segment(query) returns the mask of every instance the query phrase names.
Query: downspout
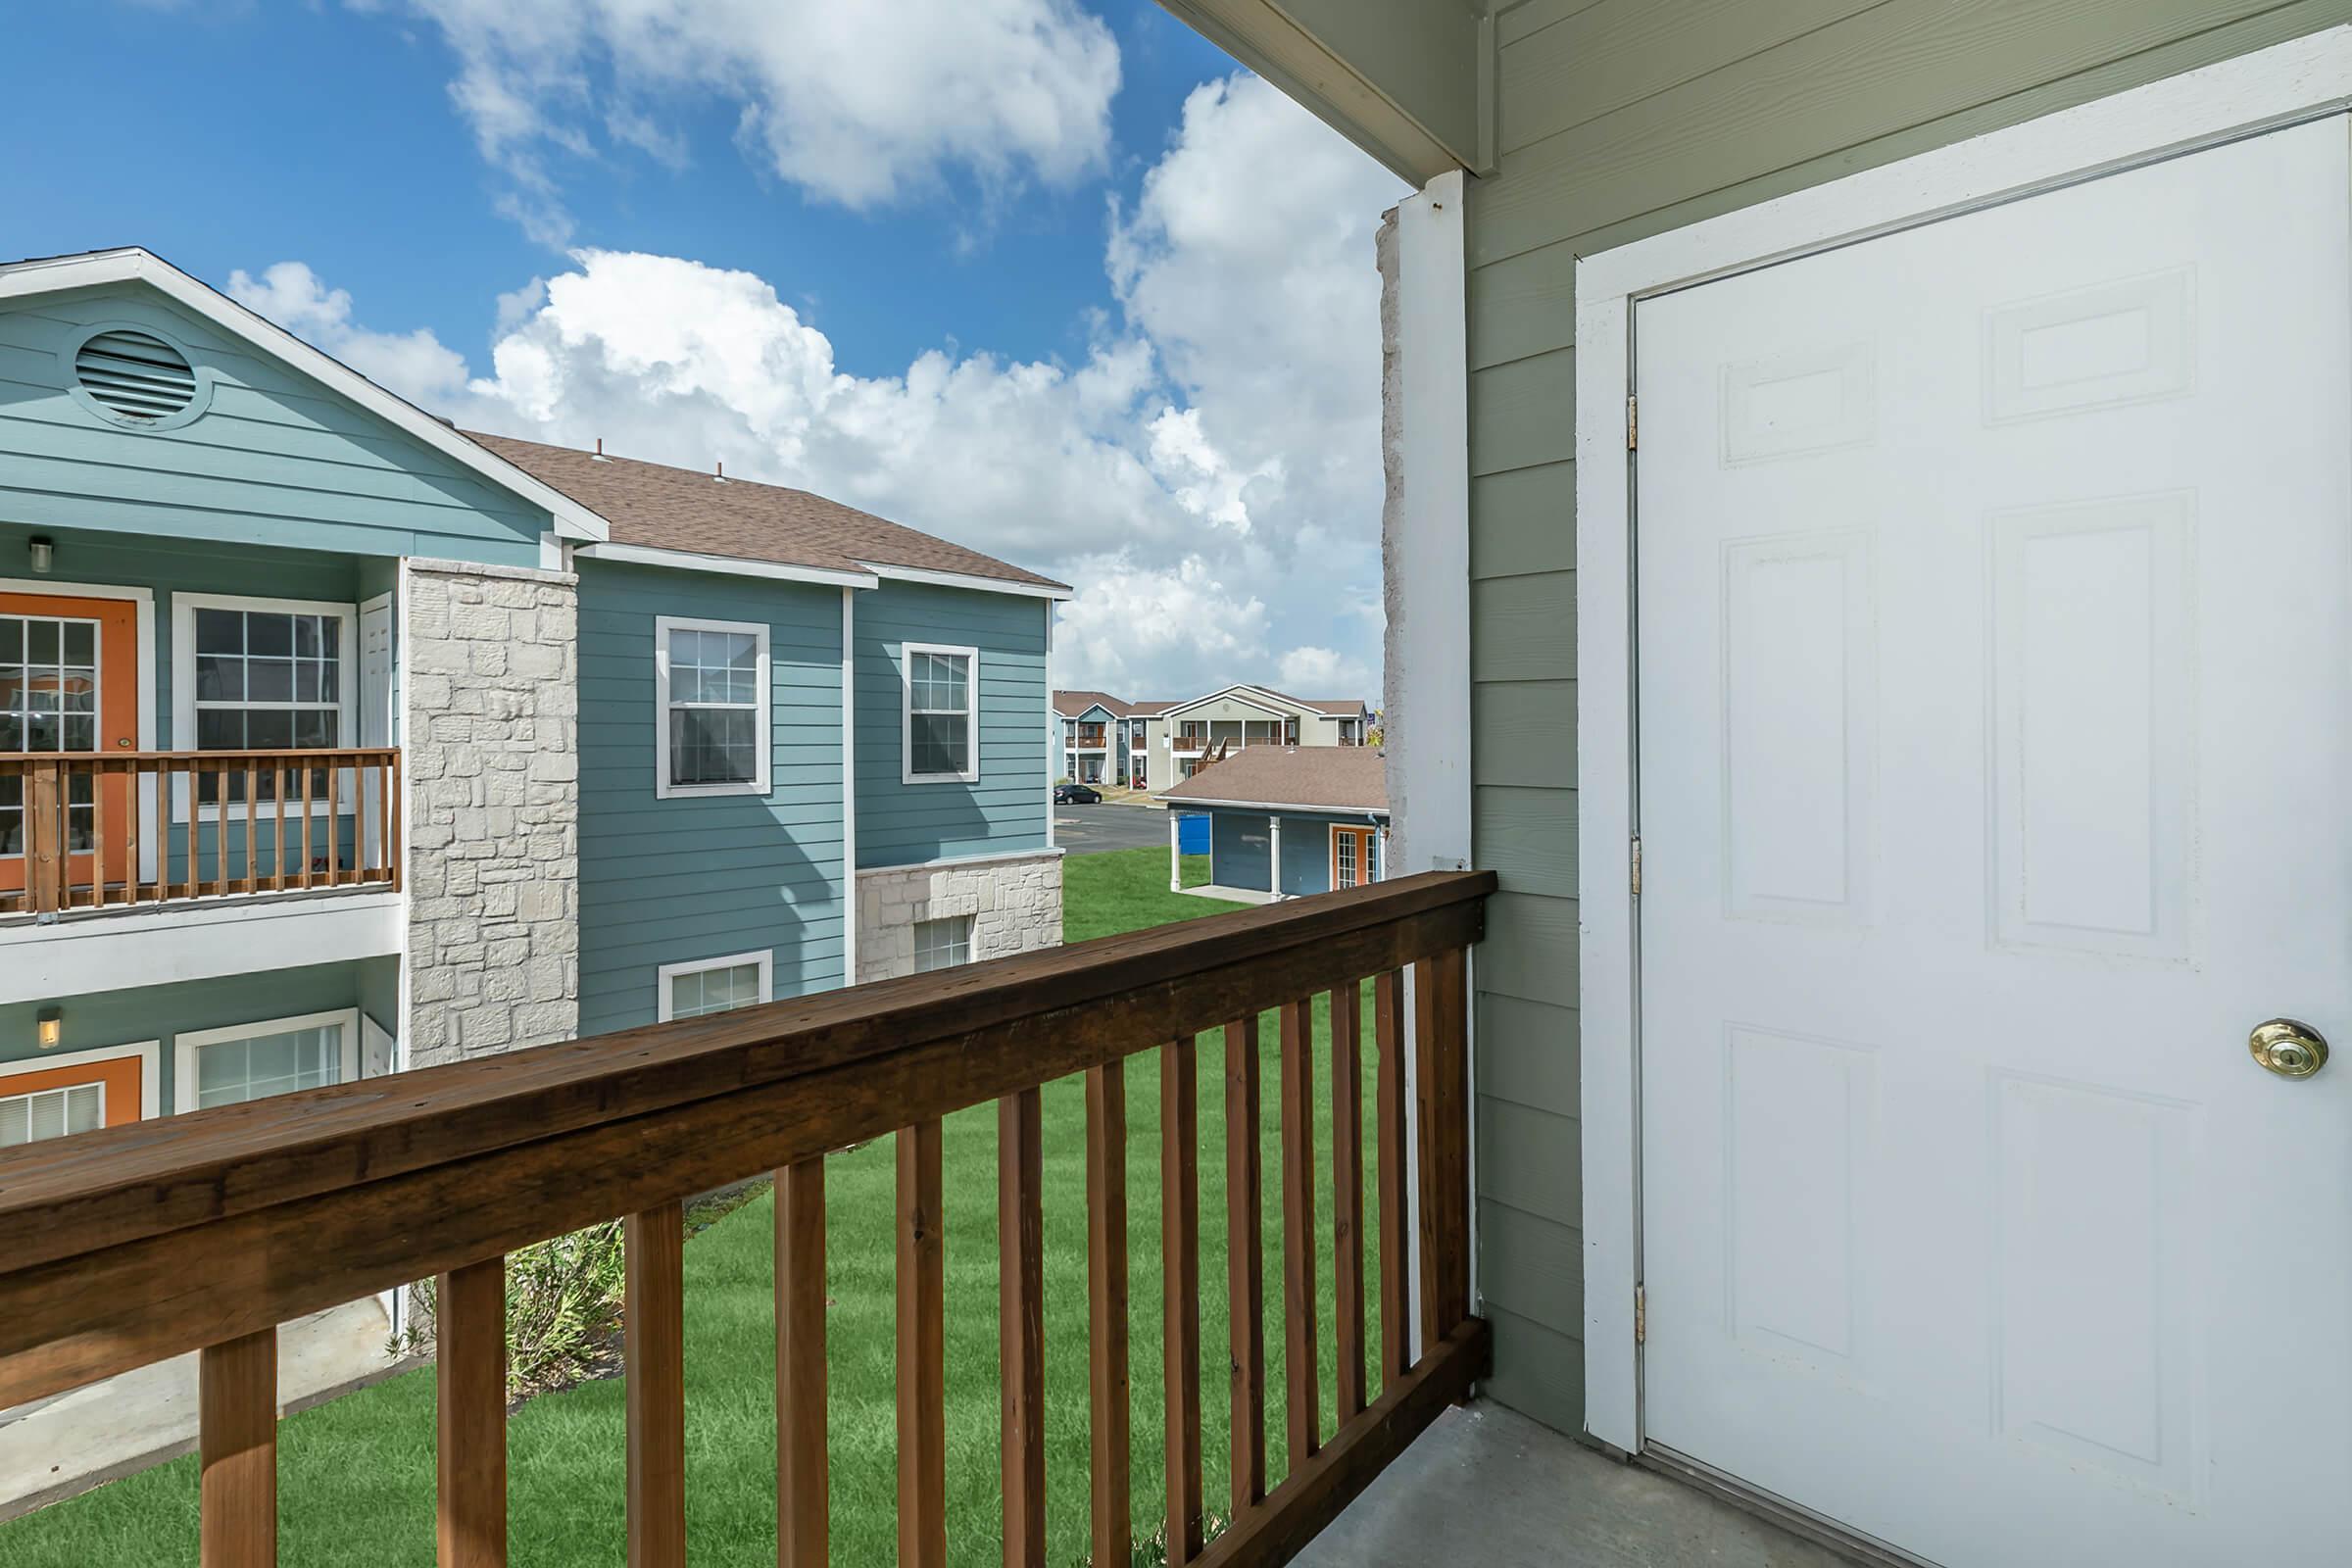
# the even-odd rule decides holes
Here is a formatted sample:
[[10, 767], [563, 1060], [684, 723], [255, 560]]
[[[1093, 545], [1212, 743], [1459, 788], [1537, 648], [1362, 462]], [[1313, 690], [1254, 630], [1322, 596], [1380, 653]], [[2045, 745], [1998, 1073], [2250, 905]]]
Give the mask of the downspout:
[[844, 918], [843, 949], [843, 986], [858, 984], [858, 928], [861, 906], [857, 882], [857, 829], [856, 822], [854, 594], [858, 591], [845, 585], [841, 591], [842, 615], [841, 628], [841, 719]]

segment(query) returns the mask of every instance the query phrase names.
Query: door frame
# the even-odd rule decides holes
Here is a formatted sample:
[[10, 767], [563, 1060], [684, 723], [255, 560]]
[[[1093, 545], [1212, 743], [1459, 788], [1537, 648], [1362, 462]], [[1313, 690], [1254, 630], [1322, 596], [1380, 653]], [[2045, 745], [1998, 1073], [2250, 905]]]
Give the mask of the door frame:
[[1640, 945], [1635, 848], [1639, 826], [1635, 694], [1638, 663], [1633, 590], [1638, 420], [1633, 419], [1635, 306], [1646, 298], [2031, 196], [2352, 109], [2352, 24], [2326, 30], [1581, 259], [1576, 266], [1576, 399], [1581, 956], [1581, 1074], [1586, 1427], [1598, 1440], [1633, 1454], [1644, 1447], [1637, 1303], [1642, 1276]]
[[[152, 587], [54, 580], [44, 577], [0, 577], [0, 593], [128, 602], [134, 607], [136, 738], [139, 751], [156, 751], [158, 673], [155, 593]], [[155, 812], [154, 780], [151, 776], [138, 781], [139, 821], [153, 821]], [[144, 880], [154, 880], [156, 847], [148, 835], [140, 835], [138, 875]]]
[[152, 1040], [77, 1051], [49, 1054], [0, 1063], [0, 1097], [11, 1094], [8, 1084], [9, 1077], [92, 1066], [132, 1058], [139, 1060], [141, 1104], [137, 1121], [151, 1121], [161, 1114], [160, 1041]]

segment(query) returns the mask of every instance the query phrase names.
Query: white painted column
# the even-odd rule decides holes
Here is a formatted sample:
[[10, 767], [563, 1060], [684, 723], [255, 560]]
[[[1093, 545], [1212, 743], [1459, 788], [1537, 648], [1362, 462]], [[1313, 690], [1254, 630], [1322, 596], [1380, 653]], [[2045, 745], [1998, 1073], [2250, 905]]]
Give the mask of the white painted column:
[[[1402, 482], [1394, 527], [1384, 531], [1388, 619], [1385, 726], [1391, 843], [1405, 872], [1469, 867], [1471, 849], [1468, 498], [1469, 494], [1467, 301], [1463, 173], [1441, 174], [1397, 207], [1398, 442]], [[1419, 1235], [1417, 1050], [1405, 1052], [1407, 1235]], [[1408, 1271], [1408, 1299], [1415, 1324], [1427, 1321], [1417, 1269]], [[1408, 970], [1406, 1018], [1418, 1016]], [[1477, 1252], [1472, 1236], [1473, 1295]]]
[[1466, 288], [1462, 173], [1443, 174], [1397, 208], [1398, 272], [1399, 436], [1404, 479], [1399, 518], [1388, 545], [1389, 626], [1387, 768], [1393, 805], [1392, 837], [1408, 872], [1468, 866], [1471, 849], [1468, 494], [1469, 490]]
[[1169, 826], [1170, 876], [1170, 892], [1180, 892], [1182, 888], [1181, 878], [1180, 824], [1179, 813], [1171, 808], [1166, 810]]
[[1279, 902], [1283, 896], [1280, 888], [1281, 872], [1281, 832], [1279, 815], [1270, 815], [1270, 856], [1269, 892], [1272, 900]]

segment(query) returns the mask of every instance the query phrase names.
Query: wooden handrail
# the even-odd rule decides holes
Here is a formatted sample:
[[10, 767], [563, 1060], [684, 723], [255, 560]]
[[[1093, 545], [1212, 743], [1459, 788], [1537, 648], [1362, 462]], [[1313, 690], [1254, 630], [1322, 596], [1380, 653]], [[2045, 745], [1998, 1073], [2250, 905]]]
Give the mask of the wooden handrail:
[[[680, 1198], [765, 1170], [778, 1170], [779, 1561], [823, 1558], [823, 1154], [894, 1132], [898, 1147], [900, 1559], [945, 1561], [943, 1288], [940, 1118], [993, 1100], [999, 1107], [1005, 1560], [1039, 1561], [1046, 1520], [1040, 1086], [1088, 1074], [1090, 1397], [1098, 1409], [1126, 1396], [1125, 1183], [1110, 1171], [1123, 1141], [1119, 1074], [1126, 1055], [1160, 1050], [1170, 1561], [1281, 1562], [1306, 1538], [1299, 1521], [1340, 1507], [1484, 1366], [1484, 1325], [1469, 1316], [1465, 950], [1479, 939], [1493, 873], [1437, 873], [992, 962], [99, 1132], [0, 1153], [0, 1408], [199, 1348], [207, 1352], [205, 1561], [272, 1562], [263, 1488], [274, 1456], [251, 1411], [270, 1405], [258, 1351], [288, 1319], [421, 1278], [443, 1277], [443, 1441], [459, 1446], [499, 1442], [496, 1263], [518, 1247], [617, 1216], [627, 1219], [628, 1519], [631, 1563], [684, 1563]], [[1232, 1529], [1206, 1544], [1200, 1451], [1198, 1033], [1223, 1031], [1235, 1079], [1223, 1102], [1257, 1115], [1256, 1075], [1245, 1066], [1258, 1012], [1281, 1008], [1285, 1259], [1310, 1254], [1320, 1207], [1312, 1199], [1313, 997], [1332, 993], [1333, 1087], [1351, 1101], [1334, 1132], [1360, 1141], [1358, 987], [1374, 981], [1383, 1350], [1375, 1398], [1363, 1385], [1365, 1292], [1347, 1278], [1359, 1256], [1362, 1150], [1335, 1157], [1331, 1218], [1342, 1280], [1335, 1336], [1357, 1366], [1335, 1384], [1338, 1435], [1317, 1448], [1312, 1268], [1287, 1260], [1282, 1298], [1292, 1395], [1288, 1473], [1268, 1492], [1262, 1463], [1236, 1469]], [[503, 1473], [457, 1456], [442, 1466], [443, 1562], [503, 1563]], [[1093, 1444], [1096, 1554], [1124, 1560], [1127, 1439], [1122, 1421]], [[1403, 1183], [1401, 972], [1410, 969], [1419, 1115], [1418, 1184]], [[1403, 1348], [1391, 1306], [1416, 1272], [1426, 1290], [1420, 1354]], [[1236, 1309], [1263, 1314], [1252, 1246]], [[1409, 1232], [1396, 1209], [1409, 1184], [1420, 1222]], [[1262, 1321], [1233, 1343], [1262, 1357]]]

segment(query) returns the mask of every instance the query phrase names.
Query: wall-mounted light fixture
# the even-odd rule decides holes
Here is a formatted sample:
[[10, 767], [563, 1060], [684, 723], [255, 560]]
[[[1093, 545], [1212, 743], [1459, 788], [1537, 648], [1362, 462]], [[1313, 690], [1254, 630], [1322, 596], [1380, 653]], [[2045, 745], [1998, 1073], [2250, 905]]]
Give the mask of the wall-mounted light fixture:
[[37, 574], [47, 574], [52, 570], [54, 559], [54, 546], [52, 541], [45, 537], [36, 537], [28, 540], [28, 557], [30, 569]]
[[51, 1006], [40, 1009], [36, 1018], [36, 1038], [39, 1049], [46, 1051], [56, 1049], [62, 1042], [62, 1007]]

